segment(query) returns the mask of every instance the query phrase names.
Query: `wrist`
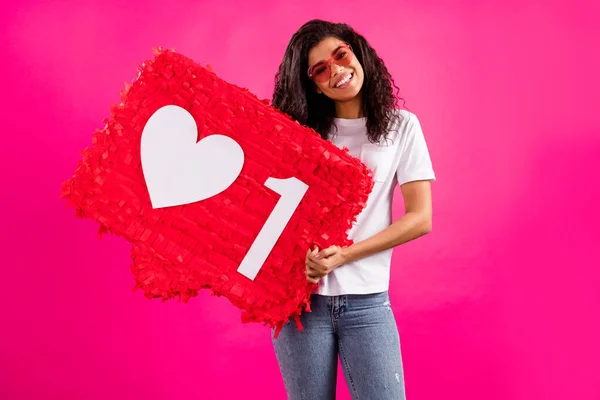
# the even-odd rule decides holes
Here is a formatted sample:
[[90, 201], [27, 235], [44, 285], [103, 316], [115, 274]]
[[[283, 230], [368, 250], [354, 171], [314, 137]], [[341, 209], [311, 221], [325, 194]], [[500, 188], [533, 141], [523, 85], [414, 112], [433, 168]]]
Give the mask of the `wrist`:
[[354, 245], [349, 245], [351, 246], [343, 247], [341, 250], [341, 252], [343, 260], [343, 264], [347, 264], [356, 261], [355, 258], [355, 249]]

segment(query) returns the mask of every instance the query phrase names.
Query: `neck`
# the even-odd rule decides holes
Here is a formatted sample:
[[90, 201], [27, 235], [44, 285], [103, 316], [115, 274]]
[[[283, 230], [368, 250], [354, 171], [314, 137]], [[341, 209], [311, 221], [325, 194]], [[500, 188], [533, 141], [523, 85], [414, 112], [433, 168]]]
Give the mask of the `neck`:
[[356, 119], [364, 117], [362, 105], [362, 97], [360, 93], [350, 100], [346, 101], [335, 101], [336, 113], [336, 117], [346, 119]]

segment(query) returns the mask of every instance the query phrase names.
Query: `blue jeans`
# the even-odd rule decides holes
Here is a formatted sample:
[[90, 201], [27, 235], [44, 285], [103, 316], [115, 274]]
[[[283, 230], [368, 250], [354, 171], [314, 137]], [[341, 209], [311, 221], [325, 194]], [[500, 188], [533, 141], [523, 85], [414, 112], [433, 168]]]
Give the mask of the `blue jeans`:
[[314, 295], [310, 298], [312, 312], [305, 312], [299, 317], [304, 329], [299, 332], [293, 320], [285, 325], [277, 338], [271, 337], [289, 400], [335, 400], [338, 356], [353, 399], [370, 400], [405, 400], [404, 378], [398, 331], [387, 292], [363, 295], [326, 296]]

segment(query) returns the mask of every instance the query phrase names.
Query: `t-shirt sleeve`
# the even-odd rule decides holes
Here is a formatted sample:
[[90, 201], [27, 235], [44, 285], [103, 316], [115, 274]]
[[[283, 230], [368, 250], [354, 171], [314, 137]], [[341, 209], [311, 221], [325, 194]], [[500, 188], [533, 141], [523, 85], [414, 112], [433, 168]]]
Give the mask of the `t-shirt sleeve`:
[[426, 180], [435, 181], [436, 177], [432, 166], [432, 162], [430, 156], [424, 135], [419, 121], [414, 114], [409, 114], [403, 118], [407, 118], [406, 127], [403, 132], [402, 147], [400, 158], [396, 174], [397, 180], [399, 185], [413, 181]]

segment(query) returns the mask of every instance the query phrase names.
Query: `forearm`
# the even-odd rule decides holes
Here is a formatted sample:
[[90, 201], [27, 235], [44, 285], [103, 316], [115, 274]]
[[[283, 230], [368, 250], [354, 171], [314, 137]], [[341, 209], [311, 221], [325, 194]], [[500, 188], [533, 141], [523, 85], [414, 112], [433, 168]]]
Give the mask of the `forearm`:
[[358, 260], [413, 240], [426, 234], [431, 231], [431, 216], [429, 213], [417, 212], [408, 212], [400, 218], [389, 226], [389, 227], [365, 240], [356, 243], [343, 249], [347, 263], [353, 262]]

